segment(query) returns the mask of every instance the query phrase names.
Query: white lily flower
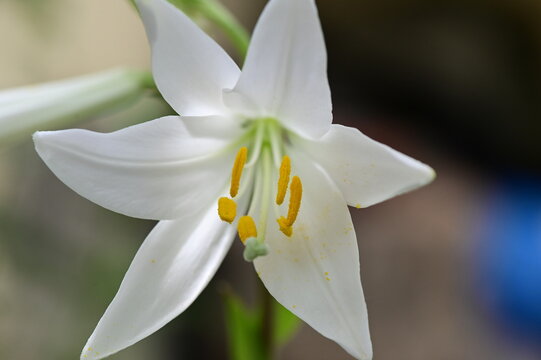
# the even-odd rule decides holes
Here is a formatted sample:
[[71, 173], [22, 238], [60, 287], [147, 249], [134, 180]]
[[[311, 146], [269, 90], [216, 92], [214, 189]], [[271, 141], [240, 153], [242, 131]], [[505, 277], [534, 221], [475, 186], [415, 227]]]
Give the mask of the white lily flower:
[[326, 71], [326, 50], [314, 0], [271, 0], [259, 19], [242, 73], [226, 52], [181, 12], [164, 0], [137, 0], [152, 48], [153, 70], [156, 83], [163, 96], [181, 116], [169, 116], [107, 134], [77, 129], [36, 133], [34, 139], [38, 153], [55, 174], [77, 193], [106, 208], [134, 217], [160, 220], [139, 249], [114, 299], [101, 319], [82, 352], [81, 359], [100, 359], [129, 346], [153, 333], [185, 310], [197, 297], [213, 276], [231, 245], [237, 229], [245, 247], [245, 257], [254, 262], [257, 273], [269, 291], [279, 302], [322, 334], [336, 342], [357, 359], [371, 359], [372, 352], [365, 301], [361, 285], [357, 241], [347, 206], [366, 207], [430, 182], [435, 175], [431, 168], [367, 137], [355, 129], [332, 124], [331, 100]]
[[58, 127], [97, 113], [109, 108], [113, 108], [133, 100], [145, 91], [146, 74], [128, 69], [113, 69], [92, 74], [51, 82], [0, 91], [0, 144], [12, 142], [37, 130], [46, 127]]

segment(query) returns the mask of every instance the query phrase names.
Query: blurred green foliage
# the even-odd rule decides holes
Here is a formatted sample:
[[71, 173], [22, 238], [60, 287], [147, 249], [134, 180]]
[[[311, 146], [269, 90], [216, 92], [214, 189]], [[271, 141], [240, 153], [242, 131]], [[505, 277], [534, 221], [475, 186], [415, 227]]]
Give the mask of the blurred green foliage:
[[30, 18], [33, 24], [41, 30], [47, 32], [50, 27], [54, 25], [54, 22], [50, 21], [55, 12], [64, 0], [0, 0], [0, 3], [5, 2], [10, 2], [19, 6], [25, 15]]
[[[224, 294], [226, 321], [226, 326], [228, 331], [230, 356], [232, 360], [271, 360], [272, 348], [270, 352], [266, 350], [265, 335], [266, 328], [269, 324], [264, 324], [265, 318], [264, 309], [264, 304], [259, 304], [255, 308], [251, 309], [246, 306], [241, 299], [230, 291]], [[294, 315], [273, 299], [271, 299], [270, 319], [270, 330], [269, 339], [271, 348], [283, 346], [292, 339], [299, 329], [300, 325], [300, 320]]]

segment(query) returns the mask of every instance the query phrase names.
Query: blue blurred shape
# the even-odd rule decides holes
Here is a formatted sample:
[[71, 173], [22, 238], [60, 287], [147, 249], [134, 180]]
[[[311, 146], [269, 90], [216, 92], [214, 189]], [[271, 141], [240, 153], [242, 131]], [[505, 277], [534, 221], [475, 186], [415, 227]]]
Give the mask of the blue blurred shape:
[[511, 180], [497, 186], [483, 206], [479, 247], [476, 253], [475, 265], [479, 276], [477, 286], [484, 308], [502, 327], [505, 332], [516, 340], [538, 346], [541, 342], [541, 179], [530, 179]]

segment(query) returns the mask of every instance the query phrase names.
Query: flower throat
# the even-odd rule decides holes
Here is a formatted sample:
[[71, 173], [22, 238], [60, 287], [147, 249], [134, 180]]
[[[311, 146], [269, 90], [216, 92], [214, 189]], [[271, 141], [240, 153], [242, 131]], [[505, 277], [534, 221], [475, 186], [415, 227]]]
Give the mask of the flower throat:
[[[245, 246], [244, 255], [245, 260], [252, 261], [257, 257], [266, 255], [268, 251], [265, 239], [269, 207], [274, 207], [277, 219], [277, 225], [282, 233], [288, 237], [293, 235], [293, 226], [299, 213], [302, 199], [302, 183], [298, 175], [291, 178], [291, 159], [288, 155], [281, 156], [282, 140], [280, 133], [282, 129], [272, 121], [259, 120], [256, 126], [252, 157], [248, 163], [248, 149], [245, 145], [239, 149], [232, 167], [229, 193], [230, 197], [222, 197], [218, 199], [218, 214], [221, 220], [232, 224], [237, 217], [237, 203], [234, 199], [243, 195], [243, 189], [251, 188], [251, 177], [241, 185], [241, 180], [244, 169], [256, 166], [255, 182], [252, 193], [251, 202], [246, 214], [238, 218], [237, 229], [239, 238]], [[270, 200], [272, 183], [273, 165], [277, 168], [279, 163], [279, 171], [275, 201], [271, 205]], [[279, 206], [283, 204], [288, 190], [290, 194], [287, 216], [280, 216]], [[254, 217], [260, 219], [257, 226]], [[264, 136], [267, 131], [268, 137]]]

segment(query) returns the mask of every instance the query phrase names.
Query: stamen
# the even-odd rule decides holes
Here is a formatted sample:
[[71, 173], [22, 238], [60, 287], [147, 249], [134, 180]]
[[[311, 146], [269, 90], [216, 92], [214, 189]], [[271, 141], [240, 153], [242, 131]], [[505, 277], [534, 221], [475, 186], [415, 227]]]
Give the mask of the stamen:
[[278, 225], [279, 223], [280, 231], [286, 235], [286, 236], [291, 237], [292, 233], [292, 226], [291, 226], [287, 224], [287, 220], [285, 217], [281, 217], [278, 219], [277, 220]]
[[244, 166], [246, 162], [248, 149], [246, 147], [242, 147], [237, 154], [232, 170], [231, 181], [230, 194], [233, 199], [237, 194], [239, 189], [241, 176], [243, 171]]
[[278, 184], [278, 189], [276, 197], [276, 204], [281, 205], [284, 201], [287, 190], [288, 185], [291, 171], [291, 163], [290, 159], [287, 155], [283, 157], [282, 162], [280, 166], [280, 170]]
[[232, 223], [236, 216], [236, 202], [226, 197], [221, 197], [218, 201], [218, 213], [221, 219], [222, 220], [227, 222]]
[[291, 182], [290, 189], [290, 198], [288, 211], [287, 218], [282, 216], [277, 221], [280, 227], [280, 231], [289, 237], [292, 235], [292, 226], [296, 220], [300, 208], [302, 196], [302, 184], [298, 176], [294, 176]]
[[289, 226], [293, 225], [297, 217], [300, 208], [302, 196], [302, 184], [300, 178], [297, 176], [293, 176], [290, 187], [290, 197], [288, 213], [286, 221], [286, 224]]
[[247, 239], [252, 238], [256, 238], [257, 236], [257, 231], [255, 223], [252, 217], [250, 216], [243, 216], [239, 219], [238, 226], [238, 232], [240, 240], [244, 243], [245, 243]]

